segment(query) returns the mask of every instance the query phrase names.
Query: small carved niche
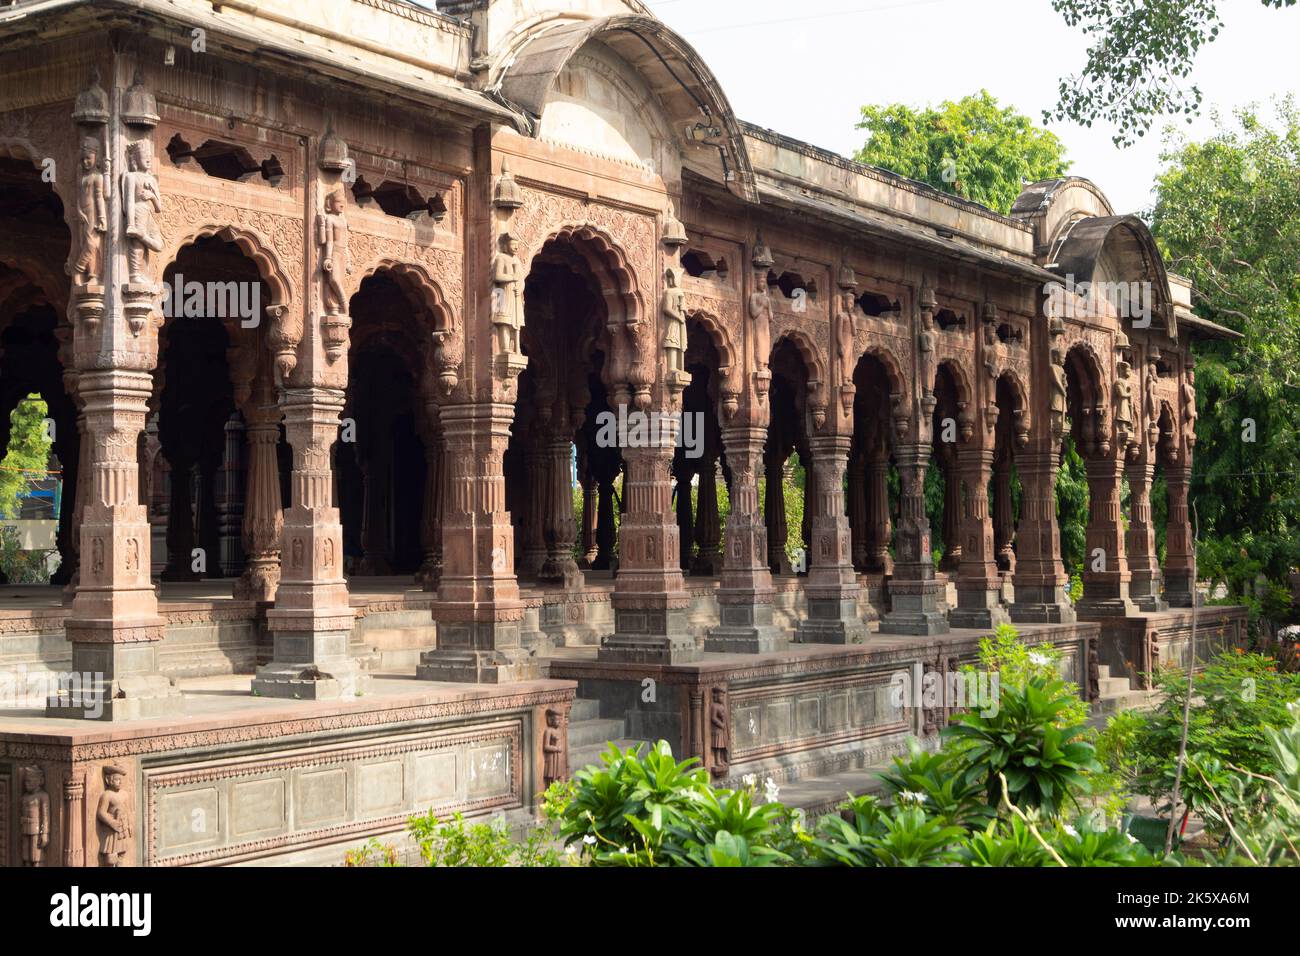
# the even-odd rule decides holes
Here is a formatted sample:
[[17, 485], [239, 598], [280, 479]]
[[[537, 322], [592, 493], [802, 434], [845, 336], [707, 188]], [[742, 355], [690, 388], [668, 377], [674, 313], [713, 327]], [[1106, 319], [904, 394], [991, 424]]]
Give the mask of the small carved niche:
[[714, 258], [709, 252], [699, 249], [690, 249], [682, 257], [681, 263], [687, 274], [695, 278], [725, 281], [728, 274], [728, 267], [724, 258]]
[[235, 182], [245, 182], [258, 178], [274, 186], [279, 185], [285, 174], [282, 164], [274, 154], [262, 161], [257, 160], [245, 147], [213, 139], [206, 140], [196, 148], [192, 147], [179, 132], [172, 136], [166, 147], [166, 152], [174, 165], [181, 166], [193, 161], [209, 176]]
[[901, 308], [897, 299], [891, 301], [887, 296], [875, 292], [867, 291], [858, 297], [858, 303], [866, 315], [873, 317], [886, 317], [891, 313], [899, 312]]
[[962, 330], [966, 329], [967, 321], [965, 315], [956, 313], [953, 309], [941, 308], [936, 311], [934, 315], [935, 322], [941, 331]]
[[[385, 180], [378, 186], [368, 190], [368, 198], [372, 198], [386, 214], [398, 218], [414, 219], [426, 214], [439, 223], [446, 217], [447, 207], [441, 194], [435, 192], [426, 198], [411, 184]], [[362, 181], [358, 176], [358, 184]]]

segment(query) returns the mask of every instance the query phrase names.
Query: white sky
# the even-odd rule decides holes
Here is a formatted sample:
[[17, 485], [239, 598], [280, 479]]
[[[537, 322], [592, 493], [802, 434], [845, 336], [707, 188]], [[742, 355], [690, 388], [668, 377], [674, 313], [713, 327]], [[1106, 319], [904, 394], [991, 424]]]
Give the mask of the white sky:
[[[740, 118], [850, 157], [861, 146], [866, 133], [855, 129], [861, 104], [903, 102], [919, 107], [987, 89], [1000, 101], [1040, 122], [1042, 110], [1053, 105], [1059, 79], [1082, 68], [1087, 44], [1082, 34], [1066, 26], [1047, 0], [764, 0], [646, 0], [660, 18], [692, 43], [714, 72]], [[1195, 140], [1211, 133], [1210, 108], [1217, 107], [1228, 115], [1233, 108], [1254, 101], [1267, 108], [1273, 95], [1300, 91], [1300, 6], [1276, 11], [1255, 0], [1219, 0], [1224, 27], [1216, 41], [1201, 50], [1192, 80], [1204, 92], [1204, 109], [1193, 125], [1179, 124]], [[1112, 146], [1110, 128], [1049, 125], [1067, 146], [1071, 173], [1095, 180], [1119, 211], [1139, 212], [1151, 205], [1166, 121], [1162, 119], [1146, 137], [1125, 151]]]

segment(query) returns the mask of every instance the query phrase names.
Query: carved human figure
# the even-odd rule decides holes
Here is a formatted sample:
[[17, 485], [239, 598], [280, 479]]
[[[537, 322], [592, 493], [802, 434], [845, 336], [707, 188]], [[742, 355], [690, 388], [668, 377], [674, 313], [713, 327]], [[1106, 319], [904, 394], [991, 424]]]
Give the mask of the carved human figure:
[[1064, 429], [1064, 423], [1067, 407], [1067, 381], [1064, 366], [1064, 356], [1060, 349], [1052, 348], [1051, 353], [1050, 369], [1052, 378], [1051, 383], [1050, 407], [1053, 429], [1056, 434], [1062, 434]]
[[341, 189], [335, 189], [325, 195], [325, 213], [317, 219], [317, 242], [321, 252], [322, 284], [322, 305], [327, 315], [343, 315], [347, 313], [347, 301], [342, 282], [344, 276], [351, 273], [352, 265], [350, 256], [348, 224], [344, 212], [344, 197]]
[[126, 226], [129, 280], [132, 284], [140, 285], [149, 283], [148, 268], [150, 253], [162, 251], [163, 242], [157, 218], [162, 210], [161, 197], [157, 181], [152, 171], [152, 142], [146, 138], [130, 143], [127, 149], [128, 170], [123, 174], [122, 187], [123, 212]]
[[50, 834], [50, 799], [44, 788], [44, 770], [36, 764], [22, 769], [23, 793], [20, 802], [21, 859], [24, 867], [36, 867], [41, 865], [45, 848], [48, 846]]
[[108, 764], [102, 769], [105, 789], [99, 800], [96, 817], [101, 829], [100, 857], [102, 865], [109, 867], [118, 867], [128, 852], [132, 833], [130, 818], [131, 812], [129, 798], [122, 792], [126, 778], [126, 770], [118, 764]]
[[767, 368], [771, 345], [770, 332], [771, 314], [771, 301], [767, 290], [765, 277], [760, 275], [756, 277], [759, 287], [751, 295], [749, 301], [749, 314], [752, 321], [755, 363], [758, 369], [763, 370]]
[[720, 687], [714, 687], [711, 692], [709, 709], [710, 741], [713, 760], [713, 773], [718, 774], [724, 773], [729, 767], [728, 717], [725, 690]]
[[1196, 401], [1195, 381], [1193, 368], [1187, 366], [1182, 387], [1183, 409], [1183, 420], [1186, 427], [1185, 430], [1189, 437], [1194, 436], [1195, 427], [1198, 416]]
[[854, 314], [856, 302], [852, 291], [844, 291], [840, 298], [840, 308], [836, 313], [835, 343], [841, 384], [851, 384], [853, 379], [855, 327]]
[[665, 273], [665, 287], [663, 303], [664, 328], [663, 345], [669, 371], [685, 371], [683, 358], [686, 345], [686, 326], [685, 293], [678, 285], [675, 270], [669, 268]]
[[101, 258], [103, 239], [107, 226], [105, 178], [99, 164], [100, 143], [93, 137], [84, 137], [81, 148], [81, 171], [77, 194], [79, 255], [74, 269], [76, 279], [86, 284], [95, 284], [101, 275]]
[[492, 255], [491, 266], [494, 287], [492, 297], [492, 324], [497, 337], [496, 350], [497, 354], [520, 354], [519, 336], [523, 323], [522, 289], [524, 280], [523, 263], [519, 256], [519, 244], [516, 238], [507, 232], [500, 236], [498, 250]]
[[1117, 375], [1113, 388], [1115, 403], [1114, 419], [1116, 434], [1126, 443], [1128, 438], [1132, 436], [1134, 430], [1132, 400], [1132, 387], [1129, 379], [1130, 369], [1129, 362], [1120, 360], [1116, 366]]
[[1159, 416], [1159, 406], [1157, 394], [1159, 374], [1156, 362], [1150, 361], [1147, 365], [1147, 370], [1145, 386], [1145, 414], [1148, 430], [1154, 434], [1158, 426]]
[[543, 760], [543, 779], [545, 787], [566, 777], [565, 756], [562, 728], [563, 715], [559, 710], [554, 708], [546, 710], [546, 725], [542, 738]]
[[921, 330], [918, 336], [918, 344], [921, 372], [921, 381], [924, 396], [932, 396], [937, 372], [936, 337], [934, 329], [932, 313], [927, 309], [921, 312]]

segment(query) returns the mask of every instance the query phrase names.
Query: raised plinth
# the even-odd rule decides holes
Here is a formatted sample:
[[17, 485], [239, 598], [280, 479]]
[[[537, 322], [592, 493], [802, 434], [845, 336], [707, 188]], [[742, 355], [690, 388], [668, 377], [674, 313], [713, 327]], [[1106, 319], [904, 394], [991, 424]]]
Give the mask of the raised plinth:
[[889, 584], [891, 610], [881, 619], [880, 633], [926, 636], [942, 635], [949, 631], [943, 584], [936, 580], [902, 580], [895, 578]]
[[727, 603], [727, 594], [718, 593], [720, 624], [709, 631], [705, 640], [705, 652], [760, 654], [782, 651], [790, 645], [790, 636], [773, 623], [773, 607], [771, 603]]
[[350, 698], [364, 694], [368, 688], [369, 676], [349, 654], [348, 645], [355, 617], [353, 611], [331, 615], [306, 615], [272, 610], [268, 612], [268, 624], [273, 633], [273, 660], [259, 668], [251, 686], [254, 696], [303, 700], [330, 700]]

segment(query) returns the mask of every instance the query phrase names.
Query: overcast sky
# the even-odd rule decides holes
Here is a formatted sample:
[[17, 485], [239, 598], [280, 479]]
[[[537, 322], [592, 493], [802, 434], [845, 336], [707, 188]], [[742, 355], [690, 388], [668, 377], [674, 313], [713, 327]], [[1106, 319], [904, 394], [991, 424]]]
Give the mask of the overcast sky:
[[[1036, 120], [1054, 103], [1059, 78], [1082, 67], [1087, 47], [1083, 35], [1069, 28], [1045, 0], [646, 0], [659, 17], [693, 44], [715, 73], [740, 118], [850, 157], [861, 145], [865, 134], [855, 128], [861, 104], [903, 102], [917, 106], [958, 98], [982, 88]], [[1300, 7], [1273, 11], [1258, 0], [1219, 0], [1225, 26], [1217, 40], [1201, 50], [1193, 79], [1206, 96], [1204, 114], [1191, 125], [1178, 124], [1192, 138], [1204, 138], [1211, 131], [1210, 107], [1225, 111], [1253, 101], [1267, 107], [1273, 95], [1300, 90]], [[1119, 211], [1140, 212], [1151, 204], [1166, 120], [1127, 151], [1112, 146], [1110, 128], [1053, 124], [1049, 127], [1064, 141], [1073, 164], [1069, 172], [1095, 180]]]

